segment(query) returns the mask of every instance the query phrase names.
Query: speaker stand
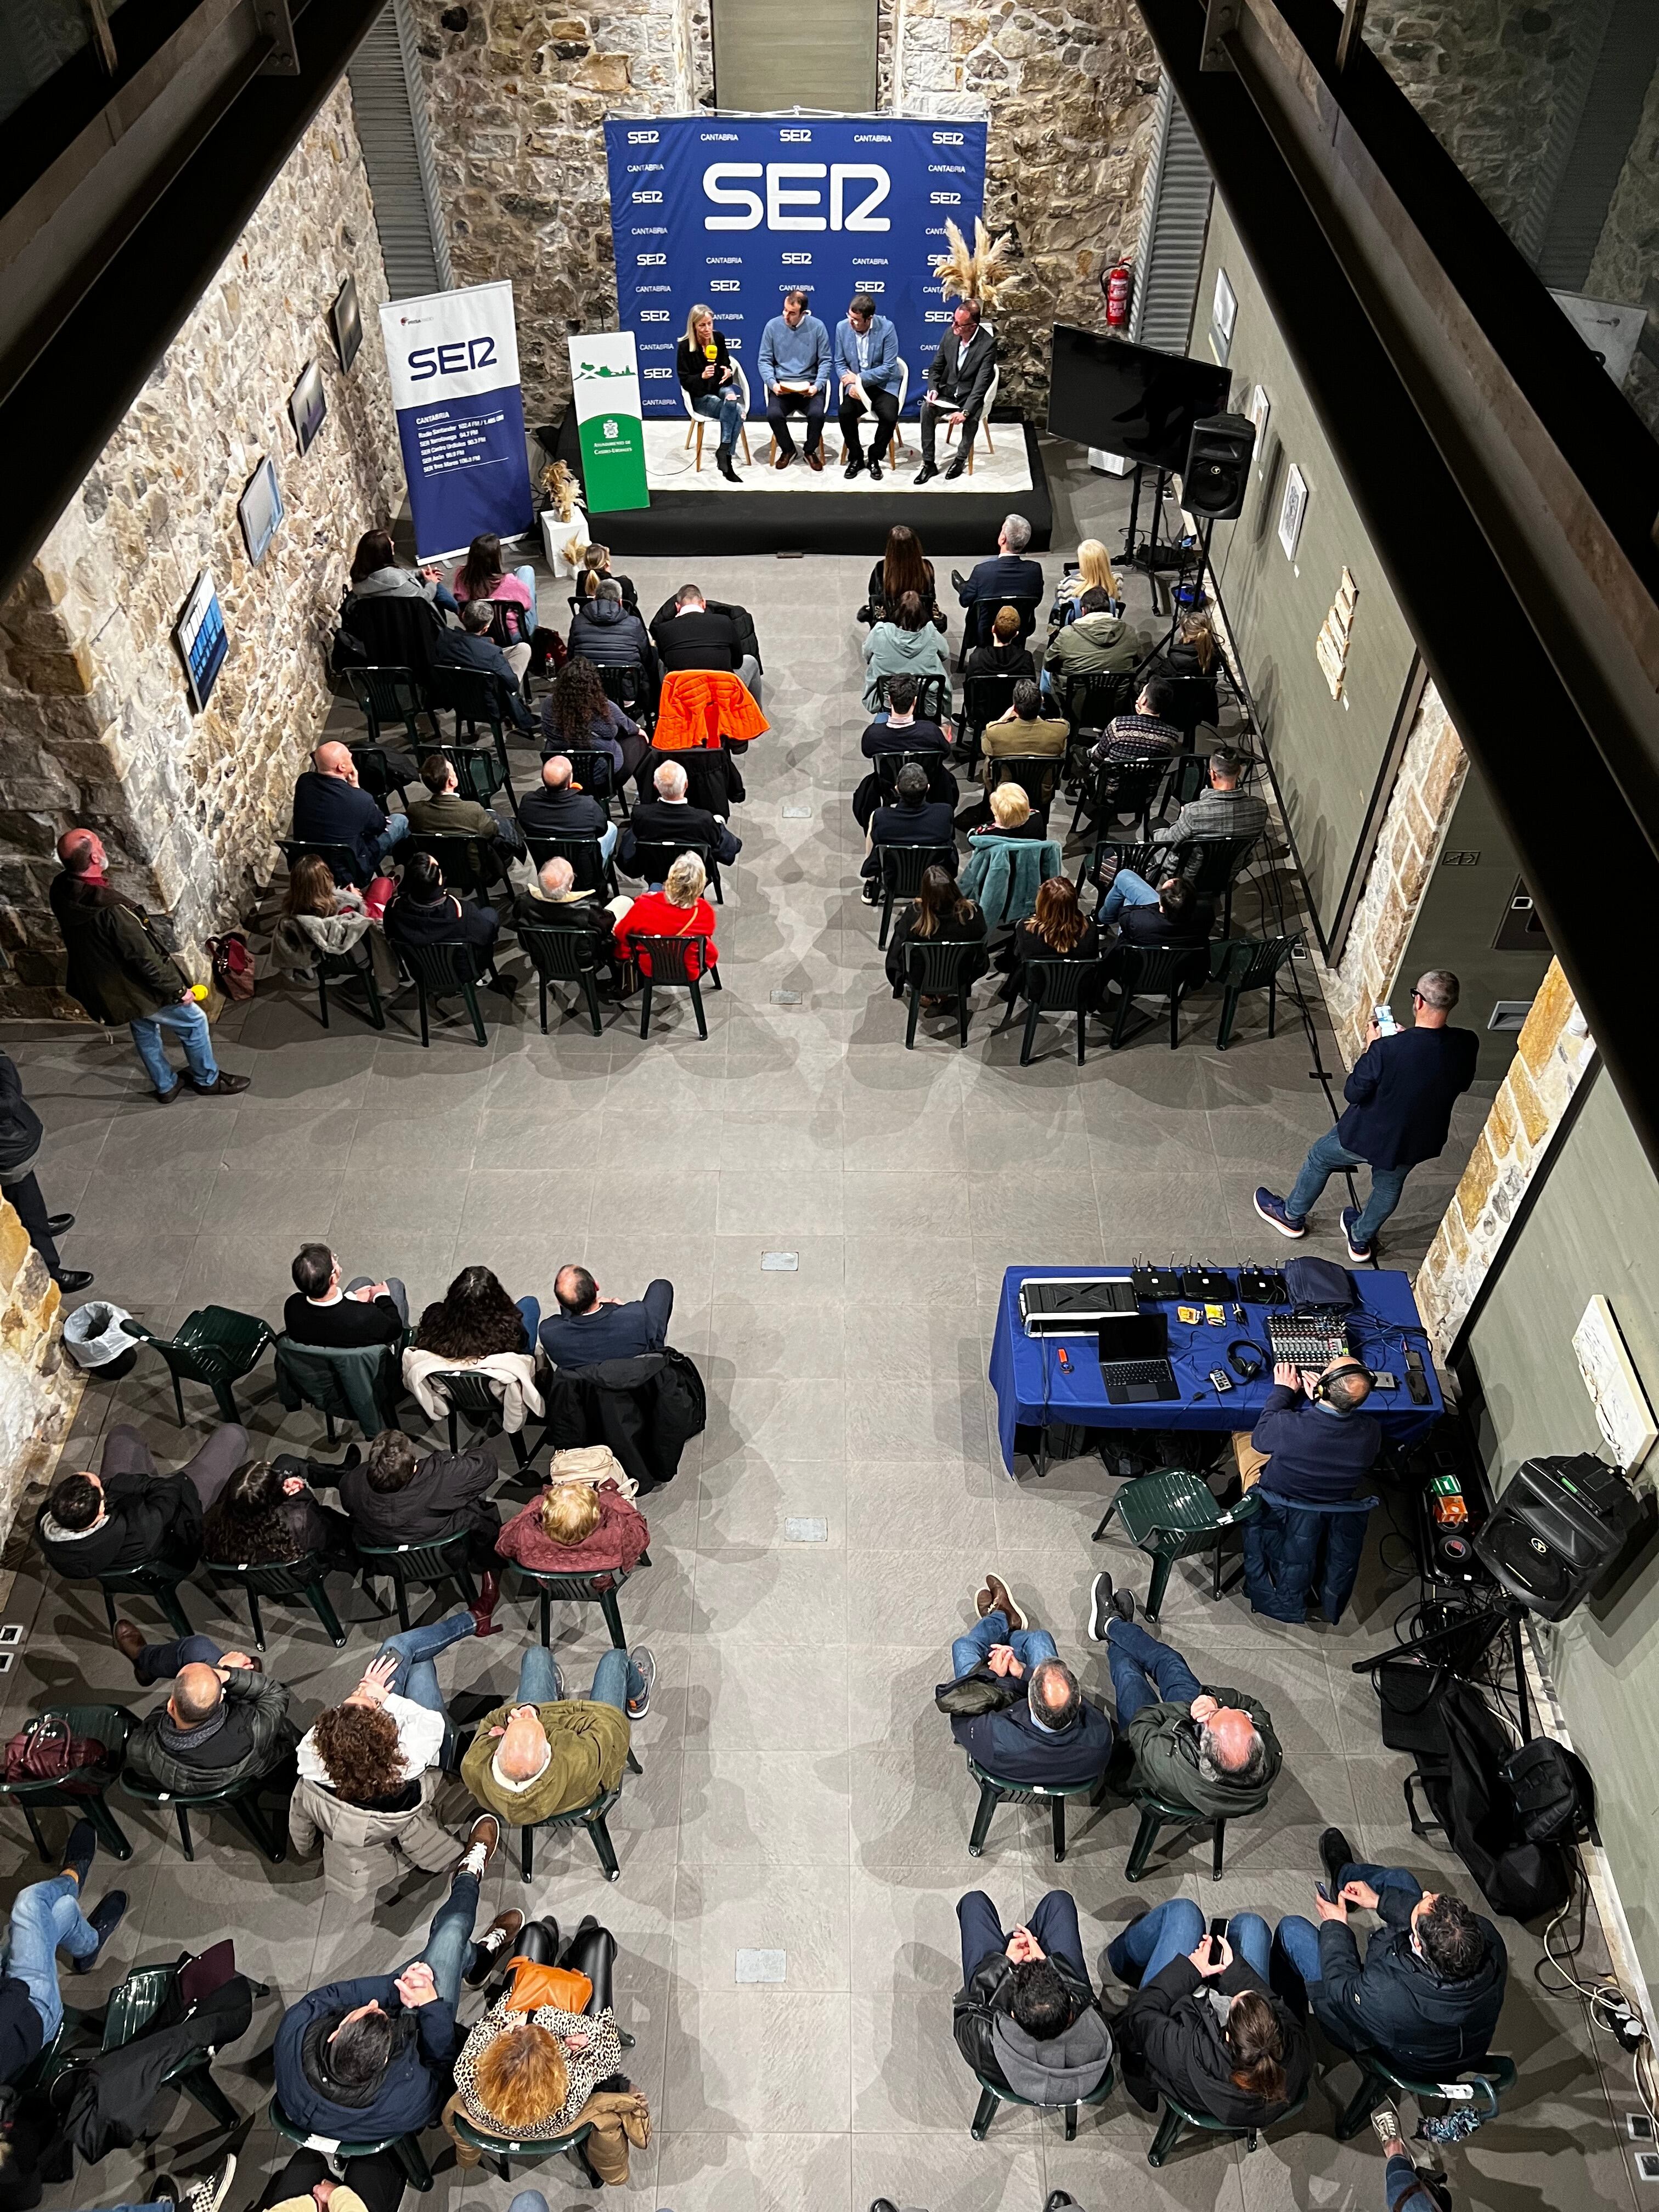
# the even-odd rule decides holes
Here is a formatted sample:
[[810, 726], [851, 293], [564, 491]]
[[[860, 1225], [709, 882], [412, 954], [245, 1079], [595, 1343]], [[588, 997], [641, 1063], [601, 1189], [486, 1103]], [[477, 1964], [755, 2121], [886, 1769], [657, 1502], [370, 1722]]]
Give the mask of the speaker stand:
[[[1484, 1619], [1492, 1622], [1485, 1644], [1492, 1643], [1499, 1623], [1507, 1627], [1515, 1677], [1519, 1728], [1522, 1743], [1530, 1741], [1530, 1707], [1525, 1672], [1522, 1626], [1528, 1609], [1517, 1600], [1502, 1592], [1492, 1592], [1484, 1607], [1466, 1613], [1441, 1628], [1399, 1643], [1352, 1665], [1351, 1670], [1358, 1674], [1370, 1674], [1385, 1662], [1398, 1658], [1431, 1656], [1455, 1649], [1458, 1638], [1468, 1637], [1473, 1626]], [[1448, 1656], [1447, 1669], [1458, 1680], [1468, 1679]]]

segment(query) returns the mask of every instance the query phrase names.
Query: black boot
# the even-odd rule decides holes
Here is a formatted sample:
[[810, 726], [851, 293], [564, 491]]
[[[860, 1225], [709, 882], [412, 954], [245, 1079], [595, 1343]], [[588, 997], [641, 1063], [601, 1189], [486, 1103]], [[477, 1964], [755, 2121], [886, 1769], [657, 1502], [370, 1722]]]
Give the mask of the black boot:
[[720, 473], [729, 482], [735, 484], [739, 483], [732, 461], [733, 448], [730, 445], [721, 444], [717, 448], [715, 459]]

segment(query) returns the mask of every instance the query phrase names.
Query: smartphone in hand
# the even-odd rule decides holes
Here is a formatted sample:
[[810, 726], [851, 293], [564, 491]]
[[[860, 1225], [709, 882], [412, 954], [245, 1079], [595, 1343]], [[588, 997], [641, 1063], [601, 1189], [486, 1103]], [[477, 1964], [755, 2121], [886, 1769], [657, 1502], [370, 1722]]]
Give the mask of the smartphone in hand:
[[1211, 1918], [1208, 1932], [1209, 1941], [1208, 1959], [1211, 1965], [1218, 1965], [1221, 1961], [1227, 1923], [1224, 1915]]

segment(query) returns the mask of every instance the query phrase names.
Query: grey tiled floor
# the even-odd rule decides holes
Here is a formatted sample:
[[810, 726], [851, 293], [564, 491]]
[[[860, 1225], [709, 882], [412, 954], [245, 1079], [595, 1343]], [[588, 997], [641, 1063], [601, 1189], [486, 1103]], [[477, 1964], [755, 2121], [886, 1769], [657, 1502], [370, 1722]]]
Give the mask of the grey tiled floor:
[[[983, 2147], [967, 2135], [975, 2094], [949, 2037], [958, 1893], [982, 1883], [1011, 1919], [1030, 1909], [1054, 1875], [1041, 1821], [1005, 1809], [979, 1863], [966, 1857], [969, 1786], [930, 1696], [982, 1570], [995, 1565], [1103, 1692], [1105, 1672], [1081, 1633], [1088, 1580], [1103, 1556], [1144, 1589], [1144, 1565], [1089, 1539], [1103, 1485], [1095, 1462], [1012, 1483], [994, 1465], [984, 1376], [995, 1288], [1005, 1264], [1181, 1251], [1233, 1259], [1264, 1247], [1248, 1197], [1260, 1175], [1283, 1182], [1325, 1115], [1296, 1021], [1270, 1043], [1255, 1012], [1226, 1056], [1213, 1052], [1213, 1002], [1197, 1004], [1177, 1053], [1152, 1036], [1078, 1071], [1064, 1046], [1027, 1071], [981, 1016], [965, 1053], [935, 1032], [907, 1054], [855, 883], [859, 562], [704, 562], [698, 580], [757, 612], [775, 734], [757, 744], [720, 935], [726, 985], [701, 1044], [681, 1006], [646, 1047], [626, 1018], [596, 1041], [573, 1022], [544, 1042], [524, 1002], [509, 1016], [487, 994], [488, 1048], [449, 1030], [425, 1053], [405, 1028], [378, 1039], [343, 1012], [324, 1035], [308, 1002], [267, 990], [221, 1025], [224, 1062], [256, 1079], [240, 1102], [150, 1105], [125, 1040], [72, 1030], [10, 1039], [50, 1132], [44, 1187], [82, 1217], [68, 1249], [107, 1292], [161, 1327], [210, 1299], [275, 1314], [296, 1240], [327, 1235], [349, 1267], [402, 1273], [419, 1304], [470, 1260], [545, 1297], [557, 1261], [580, 1257], [624, 1296], [660, 1270], [678, 1285], [674, 1335], [708, 1376], [711, 1419], [671, 1489], [650, 1503], [654, 1566], [629, 1586], [623, 1614], [661, 1664], [654, 1709], [635, 1737], [645, 1770], [612, 1818], [623, 1875], [607, 1888], [584, 1842], [542, 1849], [533, 1899], [568, 1924], [592, 1908], [617, 1932], [621, 2006], [657, 2129], [627, 2200], [686, 2212], [842, 2212], [881, 2194], [937, 2212], [1032, 2212], [1060, 2185], [1085, 2207], [1368, 2207], [1382, 2201], [1373, 2145], [1336, 2146], [1322, 2096], [1284, 2140], [1194, 2150], [1154, 2175], [1146, 2119], [1117, 2097], [1066, 2146], [1056, 2119], [1006, 2108]], [[1079, 1900], [1091, 1960], [1131, 1911], [1181, 1890], [1207, 1908], [1306, 1909], [1319, 1827], [1338, 1820], [1367, 1854], [1449, 1875], [1403, 1826], [1401, 1760], [1384, 1753], [1351, 1657], [1382, 1642], [1404, 1596], [1372, 1559], [1342, 1629], [1286, 1632], [1177, 1575], [1166, 1622], [1200, 1674], [1265, 1696], [1290, 1753], [1271, 1820], [1242, 1824], [1218, 1887], [1178, 1847], [1137, 1890], [1123, 1881], [1131, 1816], [1118, 1809], [1080, 1823], [1062, 1876]], [[157, 1822], [133, 1817], [132, 1910], [86, 1994], [100, 1997], [126, 1967], [233, 1931], [246, 1963], [277, 1991], [219, 2071], [252, 2125], [231, 2212], [252, 2203], [273, 2151], [263, 2116], [276, 2005], [319, 1980], [390, 1965], [415, 1948], [437, 1886], [416, 1881], [368, 1911], [325, 1899], [314, 1864], [270, 1868], [216, 1824], [188, 1868]], [[1459, 2203], [1513, 2209], [1631, 2201], [1613, 2118], [1633, 2100], [1597, 2073], [1577, 2007], [1546, 2000], [1530, 1978], [1537, 1946], [1517, 1931], [1503, 2045], [1523, 2063], [1528, 2099], [1455, 2160]], [[40, 1581], [26, 1562], [7, 1612], [33, 1624], [22, 1664], [2, 1685], [4, 1729], [47, 1691], [134, 1696], [88, 1592]], [[268, 1662], [309, 1712], [349, 1686], [373, 1645], [367, 1605], [343, 1588], [353, 1641], [336, 1656], [307, 1614], [273, 1624]], [[116, 1419], [139, 1420], [166, 1467], [185, 1454], [164, 1376], [146, 1363], [124, 1385], [88, 1390], [71, 1461]], [[1407, 1265], [1427, 1243], [1456, 1166], [1414, 1177], [1389, 1253]], [[507, 1685], [529, 1608], [510, 1605], [510, 1636], [453, 1653], [454, 1686]], [[149, 2155], [117, 2154], [49, 2204], [141, 2198]], [[258, 1437], [313, 1440], [309, 1419], [283, 1419], [264, 1367], [246, 1394]], [[1086, 476], [1065, 487], [1074, 540], [1121, 495]], [[782, 1987], [737, 1986], [738, 1948], [784, 1949]], [[498, 2179], [445, 2172], [434, 2200], [504, 2206]], [[182, 2111], [163, 2136], [167, 2162], [190, 2167], [204, 2140]], [[5, 1894], [35, 1870], [8, 1819], [0, 1844]], [[562, 2209], [586, 2197], [563, 2166], [525, 2172]], [[559, 1632], [579, 1676], [601, 1649], [591, 1623]], [[487, 1881], [486, 1910], [524, 1896], [504, 1855]], [[641, 598], [653, 605], [684, 573], [635, 562]], [[784, 1541], [793, 1515], [828, 1522], [822, 1547]], [[201, 1624], [233, 1636], [204, 1589], [190, 1601]], [[797, 1251], [799, 1273], [762, 1273], [770, 1248]]]

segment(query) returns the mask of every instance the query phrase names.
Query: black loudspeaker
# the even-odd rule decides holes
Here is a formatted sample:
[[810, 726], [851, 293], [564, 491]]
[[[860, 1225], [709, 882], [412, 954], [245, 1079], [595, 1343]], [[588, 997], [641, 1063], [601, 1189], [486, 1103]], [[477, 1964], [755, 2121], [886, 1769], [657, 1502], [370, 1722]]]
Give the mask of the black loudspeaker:
[[1248, 487], [1249, 469], [1255, 442], [1255, 425], [1246, 416], [1226, 413], [1195, 421], [1192, 430], [1182, 485], [1183, 507], [1197, 519], [1229, 520], [1240, 515]]
[[1559, 1621], [1574, 1611], [1613, 1561], [1642, 1516], [1639, 1503], [1622, 1474], [1591, 1455], [1530, 1459], [1518, 1469], [1474, 1544], [1478, 1556], [1504, 1589], [1546, 1620]]

